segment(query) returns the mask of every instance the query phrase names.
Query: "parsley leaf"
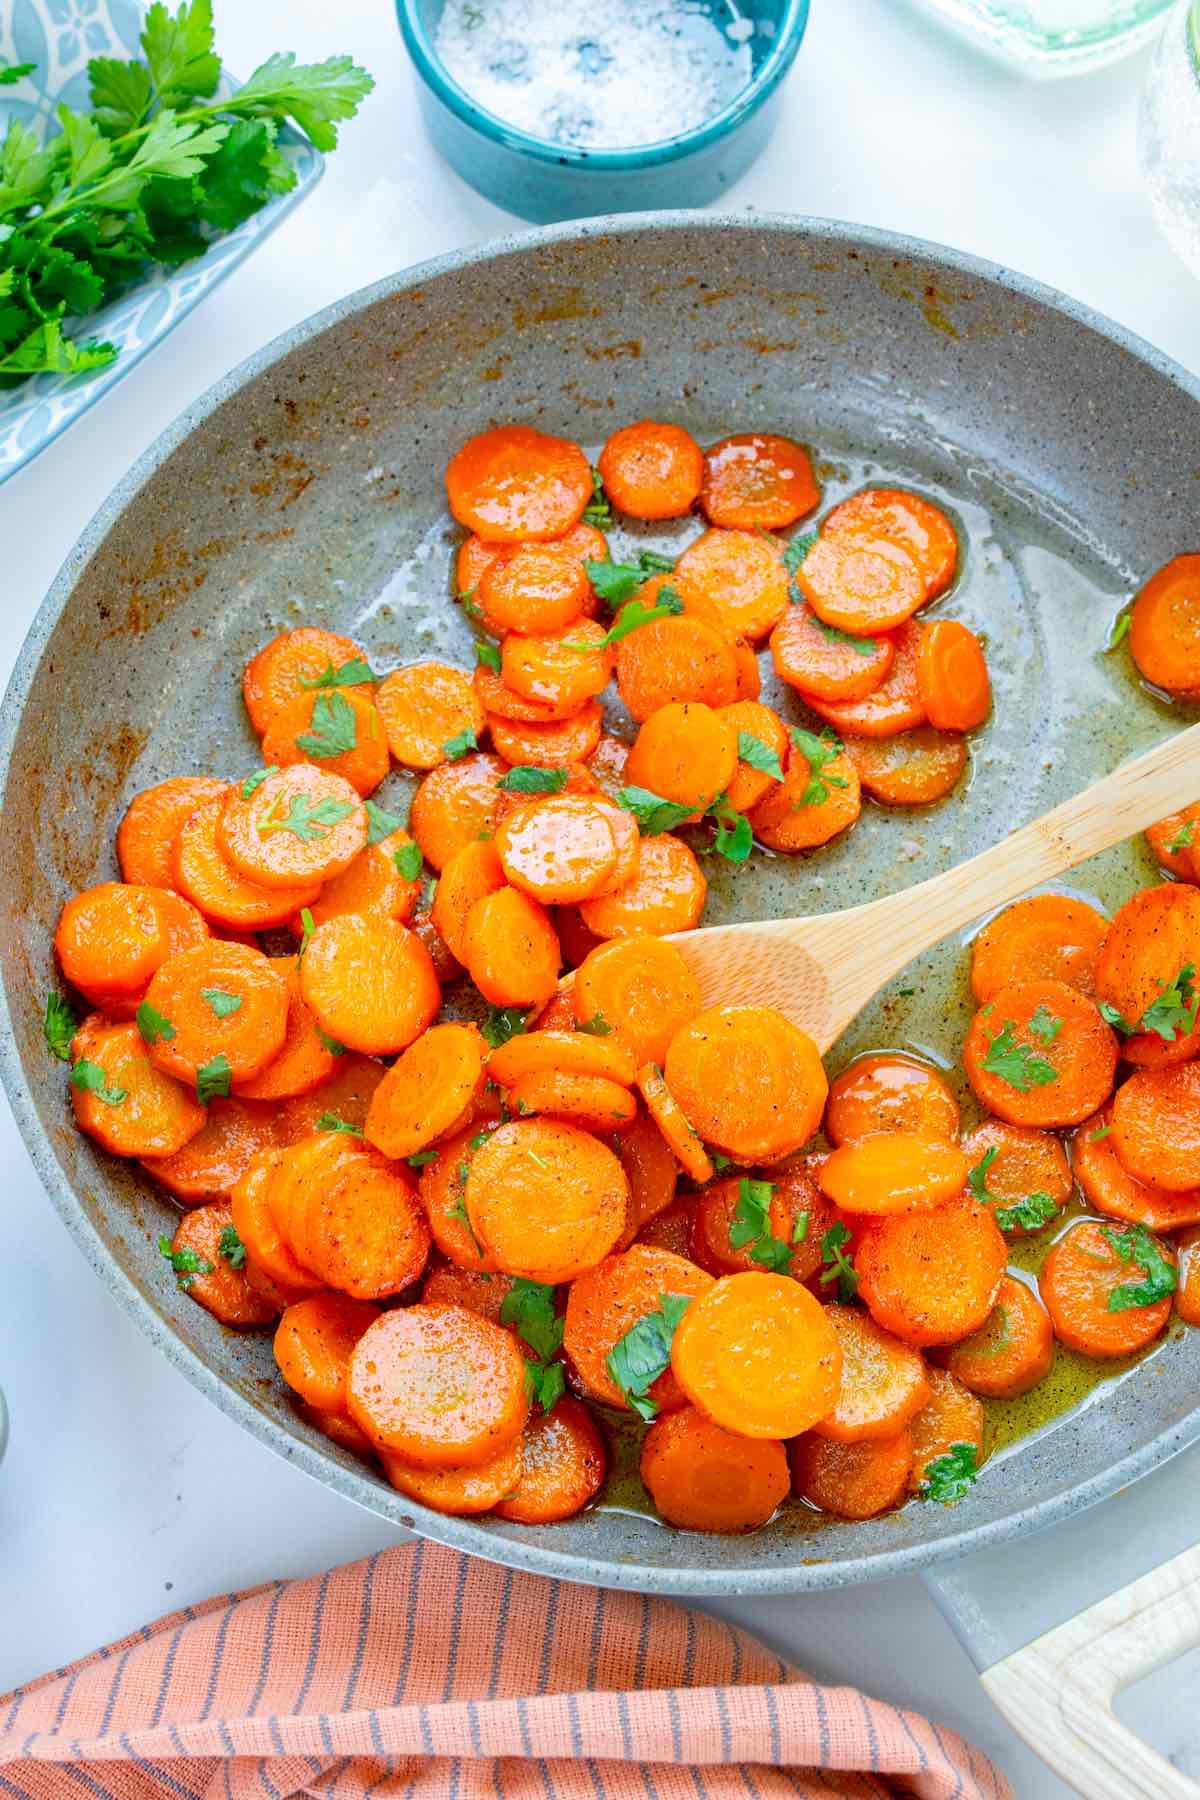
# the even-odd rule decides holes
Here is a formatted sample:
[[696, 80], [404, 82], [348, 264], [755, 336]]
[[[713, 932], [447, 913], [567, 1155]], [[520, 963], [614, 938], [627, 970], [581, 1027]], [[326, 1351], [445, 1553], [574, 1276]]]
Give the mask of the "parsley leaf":
[[218, 1242], [218, 1254], [235, 1269], [241, 1269], [245, 1264], [247, 1252], [235, 1226], [231, 1224], [223, 1227]]
[[305, 907], [300, 910], [301, 934], [301, 941], [298, 955], [302, 959], [315, 928], [313, 914], [309, 908]]
[[303, 842], [317, 841], [325, 837], [331, 828], [352, 814], [355, 809], [351, 803], [328, 796], [313, 804], [309, 796], [302, 793], [291, 796], [288, 811], [285, 817], [269, 817], [258, 822], [256, 828], [260, 837], [275, 831], [289, 831]]
[[205, 1000], [216, 1017], [220, 1019], [234, 1014], [240, 1010], [243, 1003], [243, 997], [215, 987], [200, 989], [200, 997]]
[[501, 652], [497, 645], [477, 639], [474, 646], [477, 664], [487, 667], [499, 675], [501, 668]]
[[753, 831], [747, 816], [734, 811], [724, 796], [719, 796], [709, 810], [717, 822], [718, 828], [711, 849], [735, 865], [746, 861], [753, 847]]
[[1195, 819], [1187, 819], [1174, 839], [1165, 846], [1166, 854], [1176, 854], [1192, 847], [1196, 822]]
[[138, 1005], [135, 1015], [135, 1023], [144, 1042], [149, 1046], [161, 1041], [171, 1041], [176, 1035], [175, 1027], [168, 1019], [147, 1002], [143, 1001]]
[[998, 1228], [1005, 1233], [1021, 1230], [1032, 1232], [1039, 1230], [1058, 1216], [1059, 1208], [1054, 1199], [1045, 1191], [1035, 1191], [1017, 1201], [1005, 1206], [996, 1206], [994, 1216]]
[[790, 727], [790, 734], [793, 744], [809, 766], [810, 777], [797, 806], [820, 805], [829, 799], [831, 786], [845, 788], [847, 784], [845, 778], [825, 773], [826, 765], [843, 751], [843, 743], [826, 727], [819, 736], [799, 727]]
[[330, 1036], [318, 1025], [315, 1028], [320, 1041], [329, 1054], [338, 1057], [345, 1054], [346, 1046]]
[[606, 1370], [634, 1411], [644, 1420], [651, 1421], [657, 1416], [658, 1406], [649, 1396], [649, 1388], [669, 1366], [673, 1335], [690, 1302], [690, 1296], [660, 1294], [658, 1308], [639, 1319], [616, 1343], [606, 1358]]
[[719, 1174], [723, 1173], [734, 1165], [732, 1158], [714, 1149], [709, 1149], [708, 1154], [715, 1172]]
[[279, 772], [277, 764], [259, 769], [246, 778], [242, 785], [241, 793], [243, 800], [249, 800], [260, 785], [272, 775]]
[[542, 1362], [525, 1358], [525, 1379], [530, 1400], [548, 1414], [566, 1391], [566, 1381], [563, 1366], [560, 1362]]
[[1028, 1029], [1030, 1033], [1044, 1043], [1049, 1044], [1053, 1043], [1062, 1029], [1063, 1020], [1053, 1015], [1044, 1003], [1040, 1003], [1029, 1020]]
[[565, 647], [581, 652], [599, 651], [622, 640], [635, 630], [661, 618], [681, 614], [684, 605], [672, 588], [664, 586], [649, 608], [639, 599], [632, 599], [623, 605], [614, 623], [600, 640], [564, 640]]
[[502, 1008], [493, 1005], [479, 1027], [488, 1045], [495, 1048], [509, 1041], [513, 1036], [522, 1035], [526, 1030], [527, 1009], [516, 1007]]
[[420, 877], [423, 867], [423, 854], [419, 845], [413, 841], [398, 847], [392, 854], [394, 866], [403, 879], [410, 881], [416, 880]]
[[618, 805], [635, 815], [641, 835], [657, 835], [671, 830], [696, 812], [697, 808], [668, 800], [646, 789], [634, 785], [620, 788], [616, 796]]
[[599, 469], [592, 468], [593, 495], [591, 500], [584, 510], [582, 517], [583, 521], [602, 530], [610, 528], [613, 522], [611, 509], [605, 494]]
[[77, 1021], [73, 1010], [57, 991], [51, 990], [47, 996], [43, 1022], [43, 1034], [48, 1049], [52, 1055], [64, 1062], [71, 1061], [71, 1043], [77, 1028]]
[[1173, 1264], [1165, 1257], [1159, 1244], [1143, 1225], [1131, 1225], [1118, 1229], [1102, 1227], [1102, 1235], [1109, 1243], [1122, 1263], [1132, 1263], [1142, 1270], [1147, 1278], [1143, 1281], [1123, 1284], [1111, 1290], [1108, 1297], [1107, 1311], [1117, 1312], [1150, 1305], [1171, 1295], [1177, 1289], [1177, 1272]]
[[364, 803], [368, 819], [368, 845], [373, 845], [405, 826], [405, 821], [396, 815], [389, 813], [369, 798]]
[[160, 1253], [170, 1264], [176, 1275], [178, 1288], [185, 1291], [190, 1289], [197, 1275], [213, 1273], [214, 1265], [191, 1248], [186, 1246], [178, 1251], [174, 1249], [170, 1240], [164, 1235], [159, 1235], [158, 1246]]
[[222, 1052], [198, 1069], [196, 1083], [197, 1098], [204, 1105], [214, 1098], [230, 1096], [232, 1076], [230, 1063]]
[[738, 758], [753, 769], [767, 774], [777, 781], [782, 781], [783, 773], [778, 754], [750, 732], [740, 731], [737, 737]]
[[439, 1153], [436, 1149], [427, 1149], [410, 1154], [404, 1159], [409, 1166], [419, 1169], [424, 1167], [438, 1159]]
[[320, 1114], [316, 1122], [315, 1129], [319, 1131], [338, 1133], [363, 1137], [363, 1130], [333, 1113], [327, 1111]]
[[497, 785], [504, 791], [526, 794], [557, 794], [567, 787], [570, 772], [565, 768], [554, 768], [531, 765], [512, 767], [500, 780]]
[[1088, 1142], [1100, 1141], [1110, 1135], [1111, 1131], [1111, 1124], [1106, 1124], [1088, 1134]]
[[73, 1064], [69, 1078], [72, 1085], [79, 1090], [94, 1093], [104, 1104], [115, 1107], [121, 1105], [127, 1097], [127, 1091], [119, 1087], [109, 1087], [104, 1070], [98, 1064], [81, 1058]]
[[0, 86], [8, 86], [16, 84], [36, 69], [37, 63], [11, 64], [0, 70]]
[[357, 741], [355, 713], [344, 695], [336, 690], [319, 692], [313, 704], [310, 722], [312, 731], [296, 737], [296, 745], [305, 755], [316, 760], [326, 760], [354, 750]]
[[851, 1234], [847, 1226], [839, 1220], [823, 1234], [821, 1246], [824, 1267], [819, 1279], [822, 1286], [827, 1286], [836, 1280], [838, 1284], [838, 1298], [843, 1303], [848, 1303], [854, 1299], [857, 1292], [859, 1278], [851, 1260], [843, 1249], [844, 1244], [850, 1240]]
[[637, 562], [644, 575], [649, 576], [655, 573], [669, 573], [674, 571], [677, 561], [675, 557], [648, 549], [638, 550]]
[[[453, 1204], [445, 1209], [445, 1217], [456, 1220], [464, 1226], [478, 1256], [482, 1259], [484, 1255], [483, 1249], [473, 1229], [466, 1208], [464, 1195], [460, 1194]], [[464, 1162], [459, 1165], [457, 1173], [460, 1184], [466, 1181], [468, 1170], [468, 1163]]]
[[442, 746], [443, 753], [450, 762], [460, 760], [478, 747], [475, 731], [468, 727], [445, 742]]
[[595, 594], [611, 609], [621, 605], [632, 596], [647, 578], [644, 570], [638, 565], [585, 559], [583, 564], [584, 572]]
[[804, 597], [795, 579], [797, 573], [801, 565], [818, 540], [818, 533], [816, 530], [794, 535], [783, 550], [782, 559], [789, 578], [788, 591], [789, 600], [793, 604], [803, 604]]
[[1040, 1057], [1027, 1045], [1016, 1041], [1013, 1034], [1015, 1029], [1013, 1022], [1006, 1021], [1002, 1030], [990, 1037], [989, 1048], [982, 1066], [985, 1071], [995, 1075], [1019, 1092], [1028, 1093], [1035, 1087], [1045, 1086], [1058, 1080], [1058, 1074], [1052, 1064]]
[[322, 673], [314, 678], [299, 676], [299, 686], [308, 689], [322, 689], [338, 687], [350, 687], [372, 683], [377, 679], [364, 657], [352, 658], [338, 666], [328, 663]]
[[1107, 1002], [1097, 1002], [1097, 1009], [1104, 1020], [1116, 1031], [1123, 1035], [1133, 1035], [1138, 1027], [1129, 1023], [1116, 1007]]
[[806, 1208], [797, 1213], [792, 1233], [791, 1241], [793, 1245], [801, 1244], [807, 1240], [810, 1222], [810, 1214]]
[[564, 1322], [555, 1311], [553, 1286], [518, 1277], [513, 1279], [512, 1286], [505, 1296], [500, 1309], [500, 1323], [515, 1327], [518, 1334], [540, 1360], [548, 1361], [556, 1355], [563, 1342]]
[[993, 1145], [987, 1149], [978, 1163], [968, 1171], [967, 1182], [969, 1191], [980, 1203], [987, 1204], [994, 1198], [986, 1184], [987, 1173], [999, 1154], [999, 1146]]
[[585, 1021], [576, 1021], [574, 1030], [592, 1035], [606, 1036], [611, 1034], [613, 1028], [607, 1021], [601, 1011], [597, 1012]]
[[1132, 622], [1131, 609], [1127, 606], [1118, 615], [1112, 626], [1109, 638], [1105, 648], [1105, 654], [1111, 653], [1118, 648], [1130, 631]]
[[858, 637], [829, 624], [814, 613], [813, 617], [822, 635], [829, 641], [850, 649], [855, 653], [866, 658], [874, 656], [879, 648], [876, 638], [870, 637]]
[[739, 1182], [738, 1198], [729, 1231], [729, 1242], [733, 1249], [749, 1247], [749, 1256], [753, 1262], [777, 1273], [786, 1272], [790, 1265], [790, 1247], [771, 1233], [769, 1217], [770, 1207], [776, 1183], [743, 1177]]
[[951, 1506], [964, 1498], [974, 1483], [978, 1473], [976, 1447], [972, 1444], [959, 1442], [953, 1445], [947, 1453], [933, 1459], [926, 1465], [918, 1491], [919, 1498]]
[[1189, 963], [1182, 968], [1172, 984], [1164, 987], [1143, 1014], [1139, 1026], [1141, 1031], [1158, 1035], [1167, 1042], [1172, 1042], [1179, 1036], [1188, 1034], [1194, 1029], [1200, 1005], [1200, 993], [1196, 992], [1194, 985], [1196, 969], [1194, 964]]

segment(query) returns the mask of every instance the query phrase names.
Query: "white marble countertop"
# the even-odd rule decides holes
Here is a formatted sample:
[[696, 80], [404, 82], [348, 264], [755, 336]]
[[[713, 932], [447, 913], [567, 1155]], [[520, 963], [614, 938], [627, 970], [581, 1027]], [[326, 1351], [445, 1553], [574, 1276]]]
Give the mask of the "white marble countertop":
[[[0, 1692], [183, 1602], [276, 1576], [303, 1573], [369, 1552], [387, 1538], [383, 1524], [319, 1488], [237, 1430], [153, 1353], [93, 1277], [47, 1203], [0, 1101], [0, 1164], [4, 1171], [5, 1254], [0, 1269], [0, 1377], [12, 1409], [12, 1441], [0, 1480]], [[976, 58], [894, 0], [815, 0], [809, 36], [787, 87], [784, 120], [764, 158], [728, 196], [728, 209], [804, 211], [894, 228], [978, 252], [1084, 298], [1200, 372], [1200, 291], [1158, 237], [1137, 177], [1133, 138], [1142, 59], [1062, 85], [1032, 86]], [[378, 90], [310, 200], [105, 401], [0, 493], [0, 529], [8, 570], [0, 616], [0, 678], [6, 676], [34, 611], [74, 539], [122, 472], [191, 399], [272, 335], [343, 293], [416, 260], [511, 229], [512, 221], [466, 188], [432, 156], [415, 113], [412, 78], [387, 0], [256, 0], [253, 5], [218, 0], [218, 41], [229, 67], [244, 73], [271, 50], [289, 46], [305, 58], [349, 50], [378, 76]], [[1022, 1800], [1062, 1800], [1066, 1793], [993, 1713], [921, 1581], [914, 1579], [809, 1598], [740, 1603], [727, 1608], [815, 1672], [923, 1709], [972, 1736], [1004, 1766]], [[1194, 1659], [1188, 1659], [1137, 1707], [1139, 1720], [1184, 1766], [1200, 1767]]]

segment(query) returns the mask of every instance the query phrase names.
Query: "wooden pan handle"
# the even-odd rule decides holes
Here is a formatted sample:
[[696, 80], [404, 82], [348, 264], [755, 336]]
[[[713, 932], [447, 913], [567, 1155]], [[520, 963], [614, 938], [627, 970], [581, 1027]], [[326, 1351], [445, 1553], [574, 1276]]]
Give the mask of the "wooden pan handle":
[[1117, 1719], [1111, 1705], [1117, 1693], [1200, 1642], [1200, 1545], [1196, 1545], [995, 1664], [982, 1675], [983, 1686], [1013, 1727], [1060, 1776], [1088, 1800], [1200, 1800], [1200, 1786], [1164, 1759]]

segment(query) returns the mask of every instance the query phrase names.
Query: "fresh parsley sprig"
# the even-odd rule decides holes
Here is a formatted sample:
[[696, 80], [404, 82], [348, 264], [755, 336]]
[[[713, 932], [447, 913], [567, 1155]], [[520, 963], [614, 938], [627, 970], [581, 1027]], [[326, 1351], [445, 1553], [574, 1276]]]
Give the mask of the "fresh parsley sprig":
[[997, 1198], [987, 1187], [987, 1173], [999, 1154], [999, 1146], [993, 1145], [988, 1148], [978, 1163], [968, 1172], [967, 1183], [969, 1191], [982, 1204], [993, 1207], [993, 1215], [999, 1230], [1008, 1233], [1020, 1230], [1037, 1231], [1057, 1216], [1059, 1208], [1051, 1195], [1039, 1190], [1003, 1206], [996, 1204]]
[[1058, 1072], [1050, 1062], [1036, 1054], [1029, 1045], [1015, 1039], [1015, 1023], [1007, 1020], [999, 1033], [990, 1035], [988, 1050], [982, 1065], [984, 1071], [995, 1075], [1019, 1092], [1028, 1094], [1033, 1088], [1048, 1085], [1058, 1080]]
[[299, 676], [299, 686], [308, 689], [319, 689], [335, 687], [350, 687], [372, 683], [378, 678], [363, 657], [359, 656], [335, 666], [332, 662], [328, 663], [323, 671], [315, 677]]
[[851, 1259], [845, 1252], [844, 1245], [851, 1239], [851, 1232], [845, 1224], [839, 1221], [829, 1228], [823, 1235], [821, 1245], [823, 1269], [819, 1279], [820, 1285], [828, 1286], [836, 1280], [838, 1284], [838, 1299], [846, 1305], [856, 1297], [859, 1277]]
[[178, 1287], [184, 1291], [190, 1290], [197, 1276], [214, 1272], [214, 1264], [187, 1245], [179, 1250], [174, 1249], [171, 1240], [161, 1234], [158, 1241], [159, 1252], [168, 1262], [175, 1273]]
[[822, 805], [829, 798], [831, 788], [846, 788], [848, 784], [846, 778], [828, 772], [827, 765], [843, 752], [844, 745], [827, 727], [818, 735], [800, 727], [789, 727], [792, 742], [809, 767], [809, 780], [795, 807]]
[[663, 586], [650, 607], [635, 597], [623, 605], [614, 623], [600, 640], [564, 640], [565, 647], [583, 653], [600, 651], [622, 640], [636, 630], [661, 618], [679, 615], [684, 611], [683, 603], [672, 588]]
[[48, 1049], [53, 1056], [66, 1063], [71, 1060], [71, 1044], [77, 1028], [77, 1020], [73, 1011], [64, 998], [56, 990], [51, 990], [47, 996], [43, 1020], [43, 1034]]
[[556, 768], [533, 765], [523, 765], [510, 768], [497, 784], [500, 789], [509, 792], [530, 795], [543, 795], [560, 793], [567, 787], [570, 772], [565, 768]]
[[368, 845], [373, 845], [405, 826], [405, 820], [395, 814], [390, 813], [370, 798], [364, 802], [368, 820]]
[[1172, 1043], [1180, 1036], [1186, 1036], [1195, 1028], [1200, 1007], [1200, 993], [1195, 988], [1196, 966], [1190, 963], [1181, 968], [1174, 980], [1164, 985], [1136, 1023], [1129, 1023], [1117, 1008], [1107, 1002], [1098, 1002], [1098, 1009], [1102, 1017], [1115, 1030], [1123, 1036], [1147, 1033], [1158, 1034], [1165, 1042]]
[[69, 1078], [71, 1085], [80, 1091], [92, 1093], [104, 1104], [114, 1108], [123, 1104], [127, 1097], [127, 1090], [116, 1086], [110, 1086], [105, 1072], [101, 1066], [87, 1059], [79, 1059], [73, 1064]]
[[773, 1235], [770, 1225], [770, 1207], [776, 1183], [743, 1177], [739, 1181], [738, 1197], [733, 1218], [729, 1228], [729, 1242], [733, 1249], [748, 1248], [751, 1261], [773, 1272], [784, 1273], [790, 1266], [791, 1251], [789, 1245]]
[[783, 781], [783, 772], [778, 753], [753, 734], [745, 731], [739, 731], [737, 739], [739, 760], [759, 772], [768, 774], [775, 781]]
[[955, 1504], [964, 1498], [976, 1481], [978, 1473], [977, 1452], [973, 1444], [961, 1442], [955, 1444], [944, 1454], [931, 1460], [926, 1466], [918, 1490], [919, 1499], [947, 1505]]
[[674, 1334], [690, 1302], [690, 1296], [660, 1294], [658, 1307], [638, 1320], [617, 1342], [605, 1360], [608, 1373], [631, 1407], [643, 1420], [652, 1421], [658, 1414], [657, 1403], [649, 1397], [649, 1388], [669, 1367]]
[[310, 719], [311, 731], [296, 737], [297, 747], [308, 757], [318, 761], [331, 759], [351, 751], [356, 747], [357, 737], [356, 720], [354, 710], [341, 692], [334, 689], [319, 692], [314, 702]]
[[525, 1033], [529, 1010], [516, 1007], [503, 1008], [493, 1005], [479, 1027], [487, 1043], [493, 1048], [499, 1047], [513, 1037]]
[[278, 831], [288, 831], [303, 842], [317, 841], [326, 837], [333, 827], [351, 815], [355, 809], [351, 803], [327, 796], [314, 803], [307, 794], [291, 795], [287, 813], [283, 816], [268, 816], [256, 822], [256, 829], [260, 837]]
[[1151, 1305], [1172, 1295], [1177, 1289], [1177, 1272], [1153, 1236], [1142, 1225], [1129, 1225], [1119, 1228], [1102, 1227], [1102, 1234], [1122, 1263], [1135, 1265], [1144, 1272], [1144, 1281], [1124, 1283], [1108, 1292], [1107, 1311], [1116, 1312]]

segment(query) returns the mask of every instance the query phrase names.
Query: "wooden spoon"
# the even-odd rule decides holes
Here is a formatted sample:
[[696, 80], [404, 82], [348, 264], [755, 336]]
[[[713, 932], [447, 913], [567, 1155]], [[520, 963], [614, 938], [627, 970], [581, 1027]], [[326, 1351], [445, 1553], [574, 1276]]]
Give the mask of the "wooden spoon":
[[791, 919], [739, 923], [691, 931], [673, 937], [698, 979], [705, 1005], [753, 1004], [774, 1006], [810, 1034], [823, 1053], [888, 980], [918, 955], [960, 927], [1131, 836], [1200, 797], [1200, 723], [1182, 731], [963, 864], [901, 892], [845, 910]]

